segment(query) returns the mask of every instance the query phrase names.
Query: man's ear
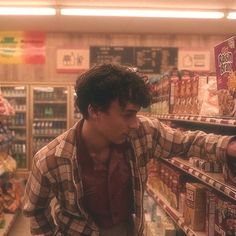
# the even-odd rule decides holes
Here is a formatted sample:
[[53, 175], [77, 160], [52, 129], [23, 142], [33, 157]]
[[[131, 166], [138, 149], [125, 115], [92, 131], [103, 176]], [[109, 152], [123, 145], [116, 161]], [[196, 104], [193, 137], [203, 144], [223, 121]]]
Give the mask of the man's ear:
[[98, 110], [90, 104], [89, 104], [88, 108], [88, 112], [89, 118], [93, 120], [98, 118]]

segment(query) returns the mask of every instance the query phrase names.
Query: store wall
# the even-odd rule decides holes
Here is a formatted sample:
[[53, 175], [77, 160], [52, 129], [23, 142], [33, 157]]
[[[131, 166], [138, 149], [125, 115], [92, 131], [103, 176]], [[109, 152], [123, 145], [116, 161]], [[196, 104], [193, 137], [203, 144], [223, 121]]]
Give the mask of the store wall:
[[197, 50], [210, 50], [211, 54], [211, 60], [210, 65], [211, 71], [215, 71], [213, 47], [231, 36], [214, 35], [216, 36], [204, 35], [148, 35], [106, 34], [92, 34], [70, 33], [46, 33], [46, 63], [43, 65], [15, 64], [17, 65], [3, 64], [0, 65], [0, 81], [17, 81], [40, 82], [73, 82], [76, 80], [77, 74], [73, 74], [57, 73], [56, 68], [56, 56], [57, 48], [61, 48], [65, 47], [70, 48], [77, 48], [93, 46], [97, 45], [102, 46], [143, 46], [150, 47], [154, 46], [167, 47], [174, 47]]

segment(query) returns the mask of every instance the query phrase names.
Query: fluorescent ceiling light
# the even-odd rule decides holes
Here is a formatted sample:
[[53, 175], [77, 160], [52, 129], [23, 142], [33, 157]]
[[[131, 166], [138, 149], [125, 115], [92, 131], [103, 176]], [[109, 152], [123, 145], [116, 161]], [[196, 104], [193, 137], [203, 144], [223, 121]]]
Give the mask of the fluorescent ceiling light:
[[0, 15], [56, 15], [56, 10], [55, 8], [41, 7], [0, 7]]
[[227, 19], [236, 19], [236, 12], [229, 12], [227, 16]]
[[107, 16], [128, 17], [150, 17], [171, 18], [191, 18], [202, 19], [200, 18], [207, 19], [219, 19], [224, 17], [224, 13], [223, 12], [215, 11], [200, 11], [194, 10], [196, 11], [178, 10], [162, 10], [140, 9], [120, 9], [98, 8], [62, 8], [61, 10], [61, 14], [64, 15], [90, 16]]

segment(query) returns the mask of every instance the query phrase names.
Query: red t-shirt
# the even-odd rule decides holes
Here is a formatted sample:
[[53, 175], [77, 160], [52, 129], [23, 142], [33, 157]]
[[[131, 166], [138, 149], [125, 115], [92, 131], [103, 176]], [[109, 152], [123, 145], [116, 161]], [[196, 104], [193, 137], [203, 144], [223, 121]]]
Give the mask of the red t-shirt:
[[127, 145], [110, 145], [110, 155], [108, 163], [103, 167], [95, 170], [92, 158], [89, 154], [87, 149], [81, 137], [81, 132], [82, 124], [78, 133], [78, 153], [77, 157], [82, 169], [82, 178], [84, 194], [83, 203], [84, 207], [93, 218], [98, 225], [100, 227], [105, 229], [130, 219], [132, 206], [132, 190], [130, 166], [124, 154], [124, 151]]

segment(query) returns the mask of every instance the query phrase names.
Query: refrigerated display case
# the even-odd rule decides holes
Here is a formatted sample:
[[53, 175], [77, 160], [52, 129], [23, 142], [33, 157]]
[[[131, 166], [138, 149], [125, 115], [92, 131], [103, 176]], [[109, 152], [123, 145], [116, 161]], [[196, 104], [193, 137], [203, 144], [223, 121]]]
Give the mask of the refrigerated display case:
[[33, 104], [32, 108], [32, 136], [31, 155], [33, 156], [37, 151], [56, 137], [65, 131], [69, 126], [69, 113], [68, 104], [69, 94], [68, 96], [69, 87], [65, 86], [46, 86], [31, 86], [31, 92]]
[[29, 133], [28, 126], [28, 111], [29, 113], [28, 104], [28, 86], [26, 85], [13, 84], [7, 85], [2, 85], [2, 83], [0, 87], [2, 95], [8, 100], [8, 102], [11, 104], [15, 111], [15, 115], [8, 119], [8, 126], [11, 131], [14, 138], [10, 151], [11, 156], [16, 160], [18, 170], [26, 170], [29, 166], [28, 157], [28, 153], [29, 147], [27, 138]]
[[75, 100], [76, 96], [74, 92], [74, 83], [29, 83], [13, 82], [9, 83], [5, 82], [1, 82], [0, 89], [3, 96], [8, 100], [15, 110], [15, 115], [8, 119], [8, 125], [12, 132], [14, 139], [13, 143], [11, 147], [10, 154], [17, 160], [17, 169], [19, 174], [27, 175], [31, 165], [31, 161], [35, 153], [42, 147], [47, 144], [53, 139], [75, 124], [81, 116], [75, 105]]

